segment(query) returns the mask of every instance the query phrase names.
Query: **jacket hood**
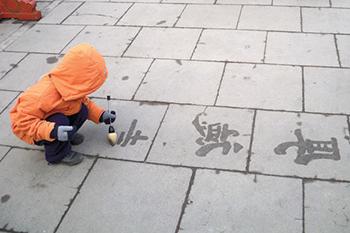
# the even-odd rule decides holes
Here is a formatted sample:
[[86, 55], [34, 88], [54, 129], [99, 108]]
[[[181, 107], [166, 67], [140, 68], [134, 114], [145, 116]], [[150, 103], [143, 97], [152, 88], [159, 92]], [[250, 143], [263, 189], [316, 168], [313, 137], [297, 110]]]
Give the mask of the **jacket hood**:
[[105, 62], [102, 56], [95, 48], [88, 44], [79, 44], [69, 50], [67, 54], [62, 59], [58, 65], [52, 70], [48, 74], [55, 87], [65, 101], [68, 101], [78, 99], [88, 95], [97, 90], [105, 81], [107, 77], [107, 70]]

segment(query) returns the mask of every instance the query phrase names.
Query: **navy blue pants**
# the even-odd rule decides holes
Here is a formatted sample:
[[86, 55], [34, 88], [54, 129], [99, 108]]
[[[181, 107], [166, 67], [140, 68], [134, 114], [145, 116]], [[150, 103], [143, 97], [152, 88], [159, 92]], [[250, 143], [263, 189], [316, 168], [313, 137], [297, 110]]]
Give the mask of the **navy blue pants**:
[[[48, 162], [52, 163], [56, 163], [61, 161], [71, 150], [71, 145], [69, 140], [64, 142], [56, 140], [50, 142], [45, 140], [37, 143], [39, 145], [44, 145], [45, 149], [45, 157]], [[70, 116], [66, 116], [61, 113], [57, 113], [50, 116], [45, 120], [52, 122], [58, 125], [72, 126], [76, 126], [78, 130], [84, 123], [88, 117], [88, 110], [86, 106], [82, 104], [81, 110], [76, 114]]]

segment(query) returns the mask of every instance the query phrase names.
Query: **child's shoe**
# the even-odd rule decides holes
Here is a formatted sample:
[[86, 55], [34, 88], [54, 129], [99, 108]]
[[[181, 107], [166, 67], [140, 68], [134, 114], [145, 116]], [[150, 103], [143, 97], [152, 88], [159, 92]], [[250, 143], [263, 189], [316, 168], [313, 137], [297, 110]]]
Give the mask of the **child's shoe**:
[[81, 144], [84, 140], [84, 136], [82, 134], [76, 133], [75, 133], [72, 140], [70, 141], [71, 145], [75, 145], [73, 146]]
[[78, 152], [71, 151], [70, 153], [63, 158], [60, 162], [60, 163], [64, 163], [63, 164], [71, 166], [76, 165], [82, 162], [84, 158], [82, 154]]

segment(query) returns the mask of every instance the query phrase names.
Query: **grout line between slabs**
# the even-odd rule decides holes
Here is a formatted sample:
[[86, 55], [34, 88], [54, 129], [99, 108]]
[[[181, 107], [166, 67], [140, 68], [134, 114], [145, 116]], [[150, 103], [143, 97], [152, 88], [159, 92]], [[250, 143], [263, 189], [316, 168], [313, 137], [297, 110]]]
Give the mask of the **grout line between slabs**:
[[126, 48], [121, 55], [121, 57], [125, 57], [124, 56], [127, 51], [131, 46], [138, 36], [144, 27], [142, 26], [141, 26], [138, 31], [133, 38]]
[[22, 61], [28, 57], [30, 53], [27, 52], [15, 65], [16, 66], [13, 66], [4, 74], [3, 75], [0, 79], [1, 80], [5, 78], [6, 76], [7, 75], [19, 65]]
[[340, 54], [338, 46], [338, 41], [335, 34], [334, 35], [334, 39], [337, 56], [338, 62], [339, 63], [339, 67], [342, 67], [340, 56]]
[[0, 115], [6, 111], [11, 105], [18, 97], [21, 93], [21, 92], [18, 93], [17, 91], [18, 94], [6, 105], [2, 111], [0, 111]]
[[144, 75], [141, 80], [132, 97], [131, 100], [135, 100], [136, 95], [141, 86], [144, 81], [144, 80], [149, 72], [150, 72], [150, 70], [154, 63], [156, 59], [153, 59], [149, 66], [144, 74]]
[[192, 59], [197, 48], [200, 41], [202, 35], [204, 31], [204, 29], [201, 29], [201, 31], [198, 38], [195, 46], [192, 52], [189, 60], [193, 60]]
[[302, 7], [300, 7], [300, 28], [301, 32], [304, 32], [303, 25], [303, 20]]
[[306, 180], [302, 179], [302, 233], [305, 233], [305, 181]]
[[266, 54], [267, 49], [268, 37], [269, 32], [266, 32], [265, 40], [264, 43], [265, 43], [264, 46], [263, 59], [260, 61], [264, 64], [265, 64]]
[[238, 26], [241, 18], [241, 16], [243, 9], [244, 5], [241, 5], [239, 13], [237, 20], [237, 22], [235, 28], [237, 30], [238, 30]]
[[248, 172], [249, 172], [250, 167], [250, 163], [252, 155], [252, 150], [254, 137], [255, 129], [256, 122], [257, 110], [255, 110], [254, 113], [253, 117], [251, 133], [250, 137], [250, 141], [248, 153], [246, 165], [246, 167], [245, 171]]
[[219, 95], [219, 94], [222, 84], [226, 69], [227, 65], [227, 61], [226, 63], [225, 61], [222, 73], [219, 84], [217, 90], [217, 92], [214, 103], [214, 106], [216, 106]]
[[[10, 152], [13, 148], [11, 147], [10, 146], [8, 150], [0, 160], [0, 164]], [[7, 146], [6, 145], [6, 147], [7, 147]]]
[[118, 26], [117, 25], [122, 19], [129, 11], [135, 4], [135, 2], [133, 2], [129, 7], [117, 21], [114, 25], [114, 26]]
[[58, 230], [66, 215], [70, 209], [78, 195], [79, 195], [81, 189], [88, 177], [94, 167], [96, 163], [99, 158], [97, 157], [96, 156], [91, 166], [87, 172], [87, 173], [83, 179], [80, 185], [78, 186], [77, 191], [73, 198], [71, 199], [70, 203], [69, 203], [67, 208], [61, 218], [58, 224], [55, 228], [53, 233], [56, 233]]
[[192, 169], [192, 174], [189, 183], [188, 187], [183, 204], [181, 210], [179, 218], [175, 231], [175, 233], [178, 233], [180, 231], [180, 227], [181, 225], [182, 219], [185, 213], [185, 210], [187, 206], [189, 199], [189, 197], [192, 187], [193, 186], [196, 173], [197, 170], [196, 169]]
[[301, 67], [302, 76], [301, 74], [302, 80], [302, 112], [305, 112], [305, 80], [304, 67]]
[[62, 20], [61, 20], [59, 24], [61, 25], [65, 25], [63, 23], [70, 17], [78, 10], [87, 2], [81, 2], [71, 13]]
[[163, 123], [169, 109], [170, 105], [167, 105], [167, 107], [163, 115], [160, 123], [158, 128], [157, 129], [156, 133], [152, 140], [151, 144], [147, 152], [146, 156], [144, 160], [144, 162], [146, 162], [153, 147], [155, 141], [157, 137], [161, 127], [162, 127]]
[[189, 4], [185, 4], [185, 5], [181, 12], [177, 18], [175, 22], [172, 27], [174, 28], [177, 24], [181, 18], [184, 12], [188, 5]]
[[68, 47], [74, 40], [76, 38], [81, 34], [81, 32], [87, 28], [87, 26], [83, 26], [81, 30], [68, 42], [58, 54], [59, 55], [61, 55], [66, 48], [68, 48]]

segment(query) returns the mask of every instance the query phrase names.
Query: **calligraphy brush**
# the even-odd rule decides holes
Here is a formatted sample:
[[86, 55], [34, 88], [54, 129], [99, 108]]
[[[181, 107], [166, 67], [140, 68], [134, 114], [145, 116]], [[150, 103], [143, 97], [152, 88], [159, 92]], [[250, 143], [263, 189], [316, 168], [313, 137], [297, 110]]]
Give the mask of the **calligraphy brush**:
[[[107, 137], [110, 144], [113, 146], [116, 144], [117, 140], [117, 133], [116, 133], [114, 128], [111, 123], [111, 117], [109, 120], [109, 124], [108, 135]], [[107, 100], [108, 106], [107, 110], [109, 114], [110, 112], [110, 97], [111, 96], [107, 95]]]

